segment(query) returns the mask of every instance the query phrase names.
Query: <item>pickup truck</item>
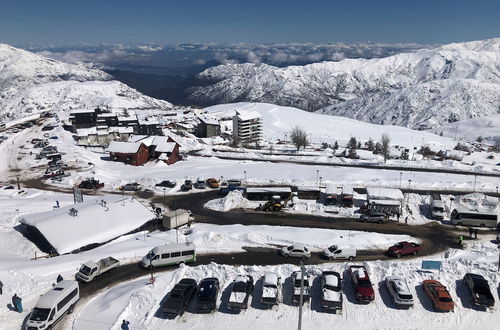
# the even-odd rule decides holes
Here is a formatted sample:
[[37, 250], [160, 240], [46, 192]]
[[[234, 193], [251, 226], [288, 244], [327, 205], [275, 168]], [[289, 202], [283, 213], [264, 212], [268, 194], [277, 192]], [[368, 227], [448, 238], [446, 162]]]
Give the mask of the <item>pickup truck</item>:
[[233, 288], [230, 294], [227, 306], [230, 309], [236, 310], [247, 309], [248, 307], [248, 301], [253, 290], [254, 286], [253, 277], [249, 275], [240, 275], [236, 277], [233, 283]]
[[185, 311], [190, 301], [197, 290], [197, 284], [195, 280], [190, 278], [184, 278], [176, 284], [167, 297], [163, 306], [165, 315], [173, 316], [182, 315]]
[[[292, 274], [293, 287], [293, 291], [292, 302], [295, 304], [299, 304], [300, 302], [301, 284], [301, 271], [294, 271]], [[304, 274], [303, 287], [303, 302], [308, 302], [310, 299], [310, 275], [307, 273]]]
[[337, 311], [342, 311], [342, 297], [341, 278], [339, 272], [329, 271], [324, 271], [321, 275], [320, 279], [321, 287], [321, 306], [324, 311], [328, 311], [330, 310]]
[[354, 289], [355, 289], [357, 301], [361, 303], [369, 303], [374, 300], [374, 294], [373, 285], [370, 280], [368, 273], [366, 269], [363, 265], [353, 265], [349, 267], [349, 272]]
[[275, 273], [269, 272], [264, 275], [262, 288], [262, 292], [261, 303], [268, 306], [277, 305], [279, 302], [279, 296], [281, 289], [281, 278]]
[[75, 274], [76, 279], [85, 282], [90, 282], [96, 277], [110, 270], [119, 266], [120, 262], [116, 259], [112, 257], [107, 257], [96, 262], [92, 261], [85, 262], [80, 268], [76, 275]]
[[411, 242], [404, 241], [396, 244], [390, 247], [387, 252], [390, 256], [393, 256], [399, 258], [402, 256], [407, 255], [415, 255], [419, 252], [420, 252], [422, 248], [420, 244], [415, 243]]

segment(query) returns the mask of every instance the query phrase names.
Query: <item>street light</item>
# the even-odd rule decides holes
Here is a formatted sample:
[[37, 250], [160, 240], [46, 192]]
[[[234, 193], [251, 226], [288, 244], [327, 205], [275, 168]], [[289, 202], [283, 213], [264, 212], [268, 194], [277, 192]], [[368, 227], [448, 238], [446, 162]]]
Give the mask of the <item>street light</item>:
[[477, 176], [476, 174], [474, 177], [474, 181], [473, 192], [477, 191], [476, 190]]
[[400, 187], [401, 189], [402, 181], [402, 174], [404, 173], [400, 172]]
[[412, 180], [410, 178], [408, 181], [408, 189], [410, 189], [411, 184]]
[[321, 186], [322, 178], [320, 175], [319, 180], [319, 186]]
[[318, 186], [319, 174], [319, 170], [316, 170], [317, 173], [316, 178], [316, 183]]
[[248, 172], [244, 171], [245, 183], [246, 186], [248, 184], [247, 179], [247, 173]]
[[166, 207], [166, 189], [164, 186], [163, 191], [163, 197], [164, 211]]

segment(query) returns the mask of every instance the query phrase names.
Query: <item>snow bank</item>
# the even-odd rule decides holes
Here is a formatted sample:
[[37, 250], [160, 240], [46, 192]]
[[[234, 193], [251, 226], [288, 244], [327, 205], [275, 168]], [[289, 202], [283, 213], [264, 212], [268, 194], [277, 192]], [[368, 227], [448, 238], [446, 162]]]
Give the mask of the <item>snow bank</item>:
[[228, 193], [225, 197], [209, 201], [204, 206], [204, 207], [212, 210], [225, 212], [232, 209], [241, 208], [255, 208], [254, 204], [259, 205], [246, 199], [243, 195], [242, 191], [238, 190], [233, 190]]

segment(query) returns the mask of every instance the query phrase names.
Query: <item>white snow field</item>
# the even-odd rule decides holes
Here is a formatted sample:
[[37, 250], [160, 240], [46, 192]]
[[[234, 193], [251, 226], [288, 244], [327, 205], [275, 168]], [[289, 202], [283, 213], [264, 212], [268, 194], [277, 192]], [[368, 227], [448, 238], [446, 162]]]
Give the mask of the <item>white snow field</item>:
[[[157, 274], [154, 287], [149, 284], [147, 276], [142, 278], [118, 285], [98, 295], [82, 308], [79, 314], [74, 317], [73, 328], [77, 330], [96, 329], [118, 329], [123, 318], [130, 321], [131, 329], [289, 329], [297, 327], [298, 307], [291, 305], [291, 288], [290, 275], [298, 266], [286, 264], [275, 266], [243, 266], [235, 267], [211, 263], [213, 264], [194, 267], [185, 266], [170, 272]], [[375, 293], [375, 301], [367, 306], [354, 303], [354, 293], [349, 279], [342, 274], [347, 264], [325, 264], [317, 266], [306, 266], [307, 271], [315, 278], [324, 270], [338, 270], [343, 276], [344, 303], [343, 313], [339, 315], [319, 311], [319, 281], [313, 279], [312, 302], [305, 305], [303, 313], [303, 329], [310, 329], [451, 329], [472, 329], [491, 328], [500, 321], [500, 313], [476, 310], [471, 307], [467, 289], [460, 281], [467, 272], [474, 272], [482, 275], [488, 280], [495, 299], [498, 303], [498, 276], [495, 263], [498, 257], [498, 250], [495, 244], [483, 241], [470, 245], [467, 250], [453, 250], [447, 260], [441, 256], [426, 257], [426, 260], [438, 260], [443, 262], [442, 272], [421, 271], [421, 259], [400, 262], [384, 261], [366, 262]], [[198, 281], [206, 277], [217, 277], [221, 283], [221, 294], [217, 300], [218, 308], [214, 314], [192, 314], [189, 309], [183, 316], [174, 319], [167, 319], [160, 317], [162, 299], [181, 278], [193, 278]], [[226, 307], [228, 293], [231, 288], [231, 282], [239, 274], [250, 274], [256, 282], [268, 271], [277, 272], [284, 281], [284, 300], [277, 308], [264, 309], [259, 302], [261, 291], [261, 285], [257, 284], [253, 292], [252, 302], [247, 310], [240, 313], [229, 313]], [[454, 312], [445, 314], [433, 311], [430, 303], [421, 286], [421, 282], [426, 279], [437, 279], [447, 286], [456, 305]], [[415, 306], [407, 310], [394, 308], [383, 282], [386, 276], [405, 276], [414, 298]]]

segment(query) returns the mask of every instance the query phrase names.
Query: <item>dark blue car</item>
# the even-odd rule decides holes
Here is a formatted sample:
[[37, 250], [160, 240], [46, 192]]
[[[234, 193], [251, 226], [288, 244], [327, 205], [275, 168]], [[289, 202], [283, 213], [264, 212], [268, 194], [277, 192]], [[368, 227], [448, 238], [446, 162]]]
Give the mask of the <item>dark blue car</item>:
[[217, 306], [216, 303], [219, 291], [219, 280], [216, 278], [204, 278], [199, 284], [198, 288], [198, 292], [197, 309], [199, 313], [210, 313], [216, 310]]

